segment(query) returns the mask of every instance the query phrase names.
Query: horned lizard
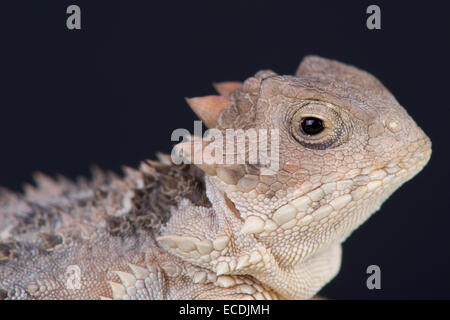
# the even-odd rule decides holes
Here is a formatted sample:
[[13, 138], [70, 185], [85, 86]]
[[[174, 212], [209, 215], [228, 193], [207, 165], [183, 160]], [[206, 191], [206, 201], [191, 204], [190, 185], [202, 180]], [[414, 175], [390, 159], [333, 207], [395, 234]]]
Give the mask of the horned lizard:
[[[158, 161], [146, 160], [136, 169], [125, 167], [123, 177], [94, 168], [92, 179], [80, 178], [76, 183], [63, 177], [51, 178], [40, 173], [35, 176], [36, 186], [26, 185], [22, 195], [3, 189], [0, 193], [0, 298], [9, 299], [309, 299], [337, 274], [341, 260], [341, 243], [359, 226], [398, 188], [423, 168], [431, 155], [431, 141], [384, 86], [373, 76], [354, 67], [315, 56], [308, 56], [303, 60], [294, 76], [281, 76], [271, 71], [262, 71], [242, 82], [227, 82], [215, 84], [220, 95], [188, 99], [188, 103], [207, 126], [219, 131], [258, 129], [276, 130], [278, 136], [262, 138], [278, 143], [276, 150], [267, 150], [278, 155], [278, 168], [268, 172], [262, 163], [231, 163], [210, 162], [190, 163], [196, 154], [196, 145], [208, 145], [212, 140], [195, 138], [179, 145], [177, 154], [185, 163], [174, 163], [174, 157], [158, 153]], [[231, 155], [249, 155], [249, 142]]]

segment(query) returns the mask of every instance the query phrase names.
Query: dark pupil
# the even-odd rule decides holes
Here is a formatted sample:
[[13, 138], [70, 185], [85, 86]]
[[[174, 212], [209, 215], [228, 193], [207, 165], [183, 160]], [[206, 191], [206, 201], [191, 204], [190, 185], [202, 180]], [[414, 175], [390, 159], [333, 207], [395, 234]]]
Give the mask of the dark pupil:
[[303, 118], [301, 125], [304, 132], [305, 133], [309, 135], [314, 135], [319, 133], [323, 131], [324, 128], [322, 120], [313, 117]]

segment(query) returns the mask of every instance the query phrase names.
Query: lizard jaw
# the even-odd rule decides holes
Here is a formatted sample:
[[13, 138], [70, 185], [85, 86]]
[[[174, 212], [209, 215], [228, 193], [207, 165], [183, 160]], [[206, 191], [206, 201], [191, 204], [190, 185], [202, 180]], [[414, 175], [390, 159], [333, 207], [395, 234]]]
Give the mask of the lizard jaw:
[[[428, 163], [431, 153], [431, 142], [426, 138], [414, 143], [417, 147], [413, 153], [380, 166], [364, 169], [352, 170], [339, 181], [309, 186], [309, 190], [305, 192], [301, 189], [283, 204], [268, 214], [263, 212], [240, 207], [238, 201], [234, 206], [239, 214], [242, 224], [240, 234], [253, 234], [258, 241], [270, 248], [281, 266], [288, 267], [304, 261], [322, 248], [333, 242], [341, 243], [360, 225], [379, 209], [382, 204], [393, 192], [419, 172]], [[232, 201], [237, 188], [222, 184]]]

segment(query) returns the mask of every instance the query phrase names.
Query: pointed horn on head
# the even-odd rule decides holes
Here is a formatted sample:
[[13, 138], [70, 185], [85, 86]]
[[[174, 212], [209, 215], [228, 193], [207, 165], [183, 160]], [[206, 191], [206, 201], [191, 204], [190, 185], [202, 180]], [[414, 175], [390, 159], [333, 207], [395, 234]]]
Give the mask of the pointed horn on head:
[[219, 116], [223, 109], [227, 106], [229, 101], [227, 97], [214, 95], [209, 96], [192, 98], [186, 98], [186, 100], [189, 105], [195, 113], [205, 124], [208, 128], [212, 128], [216, 126]]

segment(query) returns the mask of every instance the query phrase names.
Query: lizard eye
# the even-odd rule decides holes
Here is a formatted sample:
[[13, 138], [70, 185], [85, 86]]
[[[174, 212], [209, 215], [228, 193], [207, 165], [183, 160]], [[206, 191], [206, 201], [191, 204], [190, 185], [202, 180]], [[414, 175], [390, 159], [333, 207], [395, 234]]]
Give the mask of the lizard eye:
[[318, 118], [312, 117], [307, 117], [302, 119], [301, 123], [301, 127], [304, 133], [308, 135], [314, 135], [318, 134], [324, 130], [324, 125], [322, 120]]
[[347, 139], [350, 127], [343, 119], [339, 108], [333, 105], [319, 101], [308, 101], [302, 105], [299, 109], [293, 111], [294, 113], [291, 119], [291, 131], [294, 138], [302, 145], [308, 148], [322, 150], [340, 145]]

